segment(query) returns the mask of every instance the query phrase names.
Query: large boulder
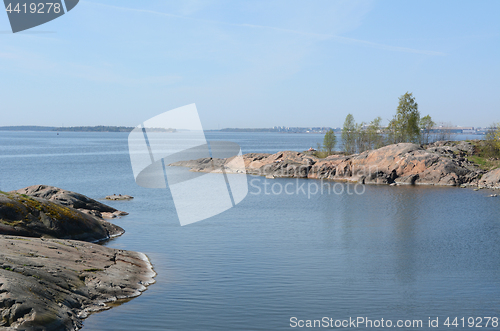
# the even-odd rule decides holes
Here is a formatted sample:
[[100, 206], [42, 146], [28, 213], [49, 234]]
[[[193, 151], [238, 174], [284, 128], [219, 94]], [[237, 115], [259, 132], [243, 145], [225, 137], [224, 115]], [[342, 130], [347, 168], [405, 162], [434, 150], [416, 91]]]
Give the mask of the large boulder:
[[469, 155], [473, 155], [475, 151], [475, 145], [470, 141], [438, 141], [427, 145], [427, 150], [430, 152], [437, 153], [443, 155], [451, 156], [456, 155], [460, 156]]
[[362, 180], [366, 183], [381, 184], [389, 184], [395, 182], [399, 184], [414, 184], [450, 186], [455, 186], [471, 179], [467, 176], [471, 171], [458, 164], [451, 159], [425, 150], [421, 146], [410, 143], [401, 143], [386, 146], [375, 150], [367, 151], [358, 155], [353, 155], [348, 161], [348, 165], [349, 171], [344, 170], [346, 165], [343, 165], [343, 172], [336, 172], [344, 177], [346, 172], [350, 175], [350, 179], [357, 181]]
[[85, 213], [69, 206], [61, 204], [58, 200], [54, 199], [49, 200], [42, 198], [14, 192], [8, 193], [0, 193], [0, 234], [18, 235], [22, 236], [33, 237], [62, 238], [89, 241], [95, 241], [107, 239], [124, 233], [123, 229], [102, 219], [99, 214], [95, 215], [89, 213]]
[[494, 188], [500, 188], [500, 168], [495, 169], [483, 175], [479, 182], [479, 186], [481, 187]]
[[46, 200], [55, 201], [65, 206], [68, 206], [77, 209], [89, 210], [101, 212], [113, 212], [117, 211], [116, 209], [99, 202], [84, 195], [52, 186], [42, 185], [34, 185], [14, 191], [15, 193], [24, 194], [33, 197], [41, 198]]
[[47, 185], [33, 185], [28, 187], [14, 191], [14, 193], [24, 194], [33, 197], [41, 198], [59, 203], [65, 206], [71, 207], [85, 213], [101, 218], [109, 219], [124, 215], [128, 215], [128, 213], [118, 210], [105, 204], [101, 203], [82, 194]]

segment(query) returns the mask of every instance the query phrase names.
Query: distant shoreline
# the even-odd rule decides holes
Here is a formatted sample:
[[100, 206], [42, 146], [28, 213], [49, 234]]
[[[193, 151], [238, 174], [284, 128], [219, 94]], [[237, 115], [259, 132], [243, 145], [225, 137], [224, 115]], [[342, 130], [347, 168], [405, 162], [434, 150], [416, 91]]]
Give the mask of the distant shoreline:
[[[280, 131], [269, 129], [223, 129], [219, 130], [204, 130], [204, 132], [208, 132], [231, 133], [271, 133], [292, 134], [324, 134], [327, 132], [319, 131], [308, 132], [298, 131]], [[480, 132], [476, 133], [468, 133], [452, 132], [448, 135], [471, 135], [484, 136], [484, 133]], [[334, 132], [336, 134], [341, 134], [342, 131], [335, 129]]]
[[[0, 131], [21, 132], [130, 132], [136, 127], [114, 126], [86, 126], [64, 127], [40, 126], [1, 126]], [[204, 130], [204, 132], [235, 133], [272, 133], [295, 134], [299, 133], [304, 134], [325, 134], [330, 128], [309, 128], [303, 127], [305, 128], [293, 128], [288, 131], [272, 128], [227, 128], [216, 130]], [[472, 135], [483, 136], [484, 132], [479, 131], [477, 132], [448, 132], [449, 135]], [[149, 131], [158, 132], [177, 132], [177, 130], [172, 128], [148, 128]], [[336, 134], [341, 134], [342, 130], [339, 128], [331, 128]]]
[[[0, 126], [0, 131], [28, 132], [130, 132], [136, 127], [114, 126], [87, 126], [65, 127], [38, 126], [37, 126]], [[156, 132], [176, 132], [176, 129], [167, 128], [169, 129], [161, 128], [149, 128], [147, 129]]]

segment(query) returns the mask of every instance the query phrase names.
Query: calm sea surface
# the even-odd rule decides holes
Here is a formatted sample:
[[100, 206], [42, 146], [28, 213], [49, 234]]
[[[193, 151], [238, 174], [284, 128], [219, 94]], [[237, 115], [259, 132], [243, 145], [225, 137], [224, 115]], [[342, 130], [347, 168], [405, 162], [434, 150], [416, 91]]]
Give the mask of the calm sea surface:
[[[0, 132], [0, 190], [7, 191], [35, 184], [47, 184], [78, 192], [99, 200], [110, 194], [129, 194], [136, 197], [130, 202], [106, 202], [131, 215], [113, 221], [127, 231], [123, 236], [106, 243], [110, 247], [144, 252], [149, 256], [158, 274], [156, 283], [138, 298], [108, 311], [93, 315], [84, 322], [84, 331], [148, 330], [292, 330], [289, 318], [306, 319], [363, 317], [375, 320], [422, 320], [426, 330], [429, 317], [439, 319], [439, 330], [464, 329], [442, 325], [447, 317], [500, 317], [500, 199], [486, 198], [485, 192], [454, 188], [366, 186], [357, 188], [364, 194], [352, 194], [344, 184], [337, 184], [336, 193], [345, 188], [342, 194], [327, 193], [307, 195], [308, 180], [249, 178], [252, 182], [248, 196], [236, 207], [207, 220], [183, 227], [179, 224], [169, 190], [141, 188], [135, 184], [129, 159], [126, 133], [86, 133], [64, 132], [57, 136], [54, 132]], [[238, 142], [245, 152], [275, 152], [279, 150], [305, 150], [322, 140], [322, 135], [257, 133], [208, 133], [207, 138]], [[268, 184], [280, 183], [294, 189], [304, 185], [306, 194], [299, 190], [293, 194], [256, 194], [258, 188], [264, 189]]]

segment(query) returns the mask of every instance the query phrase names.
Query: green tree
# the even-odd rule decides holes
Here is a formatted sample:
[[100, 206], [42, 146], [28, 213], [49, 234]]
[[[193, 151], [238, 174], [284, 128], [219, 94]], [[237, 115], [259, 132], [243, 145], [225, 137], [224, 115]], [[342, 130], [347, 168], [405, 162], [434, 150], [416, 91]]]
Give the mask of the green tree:
[[327, 155], [331, 155], [336, 145], [337, 139], [337, 138], [333, 130], [331, 129], [327, 131], [324, 137], [323, 146], [324, 150], [326, 151]]
[[497, 126], [497, 130], [495, 131], [495, 135], [494, 135], [496, 142], [497, 149], [500, 150], [500, 123], [497, 123], [496, 128]]
[[341, 136], [341, 140], [343, 145], [343, 149], [345, 153], [349, 154], [353, 154], [355, 151], [356, 147], [355, 143], [356, 133], [356, 124], [354, 118], [352, 114], [348, 114], [346, 117], [342, 130]]
[[500, 123], [496, 124], [494, 122], [487, 130], [484, 143], [483, 152], [485, 157], [496, 157], [500, 156]]
[[432, 128], [436, 125], [433, 121], [430, 115], [426, 115], [420, 119], [419, 128], [420, 126], [421, 135], [421, 139], [420, 143], [423, 144], [428, 144], [430, 141], [430, 132]]
[[355, 144], [355, 152], [361, 153], [369, 149], [370, 149], [367, 134], [364, 128], [366, 123], [362, 122], [360, 123], [355, 125], [355, 132], [354, 136]]
[[366, 132], [369, 149], [377, 149], [383, 146], [384, 144], [383, 137], [381, 131], [381, 123], [382, 119], [381, 117], [377, 117], [369, 124], [366, 130]]
[[418, 110], [418, 105], [415, 101], [415, 99], [412, 94], [407, 92], [399, 98], [399, 103], [396, 114], [389, 124], [389, 128], [391, 132], [391, 137], [394, 143], [405, 142], [414, 142], [416, 143], [420, 141], [420, 130], [419, 126], [420, 120], [420, 114]]

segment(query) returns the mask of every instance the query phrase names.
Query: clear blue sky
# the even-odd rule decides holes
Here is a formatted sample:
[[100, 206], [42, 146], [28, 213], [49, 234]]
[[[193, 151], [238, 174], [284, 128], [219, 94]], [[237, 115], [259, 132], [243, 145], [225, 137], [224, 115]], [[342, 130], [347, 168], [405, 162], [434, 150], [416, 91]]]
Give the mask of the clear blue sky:
[[205, 128], [295, 126], [341, 126], [347, 113], [352, 113], [357, 121], [369, 121], [380, 115], [386, 124], [395, 112], [399, 96], [407, 91], [413, 92], [422, 115], [430, 114], [436, 122], [445, 121], [457, 125], [486, 126], [500, 118], [500, 1], [331, 1], [256, 1], [203, 1], [193, 0], [177, 1], [81, 0], [78, 6], [62, 17], [23, 33], [12, 34], [6, 13], [0, 13], [0, 125], [117, 125], [134, 126], [161, 112], [195, 102]]

